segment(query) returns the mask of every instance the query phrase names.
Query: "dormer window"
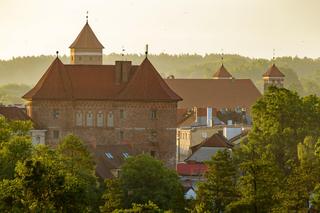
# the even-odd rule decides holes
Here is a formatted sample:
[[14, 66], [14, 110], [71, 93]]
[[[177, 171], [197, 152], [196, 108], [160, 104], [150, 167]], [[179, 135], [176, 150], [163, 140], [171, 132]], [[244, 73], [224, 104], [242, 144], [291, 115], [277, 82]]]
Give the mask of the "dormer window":
[[108, 159], [113, 159], [114, 158], [112, 154], [110, 152], [108, 152], [106, 153], [105, 154]]
[[122, 153], [122, 154], [124, 158], [128, 158], [129, 156], [130, 155], [126, 152], [124, 153]]

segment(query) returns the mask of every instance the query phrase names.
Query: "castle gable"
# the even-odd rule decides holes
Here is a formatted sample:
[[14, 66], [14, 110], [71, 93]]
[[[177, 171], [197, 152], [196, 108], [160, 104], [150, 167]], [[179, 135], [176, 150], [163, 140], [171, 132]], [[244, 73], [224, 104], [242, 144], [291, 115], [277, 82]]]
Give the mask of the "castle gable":
[[120, 100], [134, 100], [139, 101], [144, 100], [167, 101], [178, 101], [182, 100], [174, 91], [170, 89], [166, 83], [162, 78], [148, 59], [146, 57], [132, 77], [126, 86], [120, 94], [118, 98]]
[[46, 100], [124, 100], [147, 101], [177, 101], [181, 98], [175, 94], [167, 85], [152, 65], [149, 60], [146, 59], [140, 66], [132, 65], [128, 68], [128, 81], [123, 81], [117, 80], [117, 73], [124, 69], [117, 69], [117, 65], [64, 65], [57, 57], [33, 89], [23, 96], [24, 99], [31, 100], [39, 99]]

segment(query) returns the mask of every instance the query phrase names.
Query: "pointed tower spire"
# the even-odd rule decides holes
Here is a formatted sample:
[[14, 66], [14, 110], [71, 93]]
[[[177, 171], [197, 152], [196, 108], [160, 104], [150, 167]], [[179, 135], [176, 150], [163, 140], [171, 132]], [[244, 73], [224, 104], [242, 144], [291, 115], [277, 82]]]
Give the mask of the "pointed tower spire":
[[88, 22], [88, 13], [87, 15], [87, 19], [86, 23], [81, 31], [75, 40], [70, 46], [71, 54], [71, 64], [102, 64], [102, 52], [103, 46], [97, 38], [95, 34], [91, 28]]
[[278, 68], [275, 64], [275, 49], [273, 49], [272, 65], [271, 66], [263, 75], [264, 85], [264, 92], [271, 86], [275, 86], [281, 88], [284, 86], [284, 80], [285, 76]]

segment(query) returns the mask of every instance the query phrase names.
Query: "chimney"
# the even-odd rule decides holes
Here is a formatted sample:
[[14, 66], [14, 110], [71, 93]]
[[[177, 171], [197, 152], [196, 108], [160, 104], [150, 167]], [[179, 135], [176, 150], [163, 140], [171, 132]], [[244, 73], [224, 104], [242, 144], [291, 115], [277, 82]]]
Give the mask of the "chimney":
[[118, 84], [122, 83], [126, 83], [128, 81], [132, 64], [132, 62], [130, 61], [116, 61], [115, 63], [116, 79], [116, 83]]

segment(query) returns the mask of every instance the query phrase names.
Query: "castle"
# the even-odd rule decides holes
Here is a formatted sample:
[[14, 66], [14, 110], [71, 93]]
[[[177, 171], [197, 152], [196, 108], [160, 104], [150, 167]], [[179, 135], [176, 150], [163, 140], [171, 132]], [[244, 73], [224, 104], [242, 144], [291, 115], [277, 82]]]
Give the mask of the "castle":
[[45, 143], [53, 147], [57, 145], [60, 139], [70, 133], [77, 135], [90, 147], [94, 149], [100, 146], [128, 145], [137, 153], [148, 153], [155, 157], [164, 161], [167, 166], [174, 168], [176, 160], [176, 126], [177, 104], [182, 99], [172, 90], [168, 86], [146, 56], [143, 62], [139, 65], [133, 65], [131, 61], [117, 61], [112, 65], [102, 65], [103, 47], [87, 22], [71, 46], [70, 64], [63, 64], [57, 56], [44, 74], [35, 86], [22, 97], [27, 101], [26, 107], [28, 114], [40, 129], [46, 129]]

